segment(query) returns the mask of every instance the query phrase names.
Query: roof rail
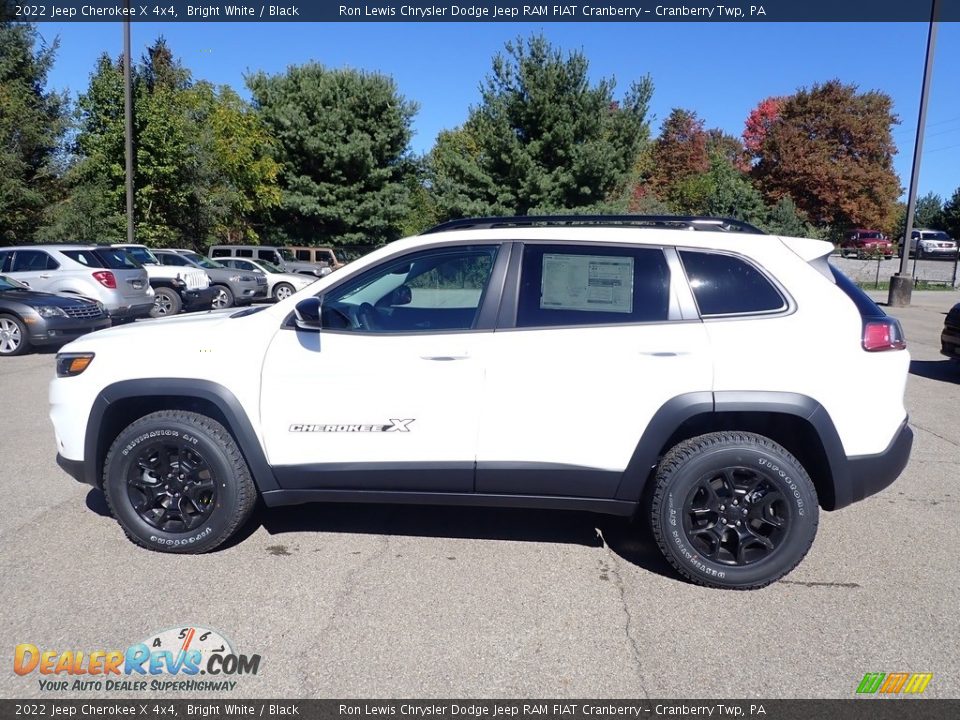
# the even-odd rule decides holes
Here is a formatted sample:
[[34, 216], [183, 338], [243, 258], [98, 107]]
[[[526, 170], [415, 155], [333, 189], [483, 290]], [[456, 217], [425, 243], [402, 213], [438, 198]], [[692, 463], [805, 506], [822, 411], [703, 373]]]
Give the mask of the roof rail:
[[422, 232], [423, 235], [463, 229], [484, 229], [546, 225], [624, 226], [655, 226], [669, 229], [734, 231], [755, 234], [766, 234], [763, 230], [743, 221], [727, 218], [692, 216], [648, 215], [539, 215], [535, 216], [521, 216], [454, 219], [437, 225]]

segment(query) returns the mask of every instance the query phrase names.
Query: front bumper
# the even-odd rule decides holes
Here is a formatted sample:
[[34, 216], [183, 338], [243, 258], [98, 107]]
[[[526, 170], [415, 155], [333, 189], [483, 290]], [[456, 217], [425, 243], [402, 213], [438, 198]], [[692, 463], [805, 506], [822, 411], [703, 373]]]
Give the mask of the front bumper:
[[248, 282], [240, 283], [236, 283], [232, 289], [234, 293], [235, 301], [239, 304], [249, 303], [255, 300], [262, 299], [267, 297], [267, 285], [265, 277], [263, 283]]
[[880, 453], [873, 455], [856, 456], [847, 458], [848, 481], [847, 485], [848, 497], [837, 497], [838, 507], [862, 500], [881, 491], [893, 483], [900, 475], [908, 463], [913, 441], [913, 432], [905, 420], [886, 449]]
[[29, 331], [29, 337], [31, 344], [36, 345], [64, 344], [85, 334], [110, 327], [112, 322], [109, 317], [104, 316], [96, 319], [51, 318], [32, 318], [27, 324]]
[[150, 313], [154, 306], [153, 299], [149, 303], [143, 304], [108, 307], [108, 312], [111, 319], [136, 319], [149, 317]]
[[217, 293], [217, 289], [211, 286], [205, 289], [199, 290], [181, 290], [180, 294], [183, 304], [183, 309], [186, 311], [207, 309], [211, 308], [213, 300]]
[[83, 461], [73, 460], [64, 457], [58, 453], [56, 457], [57, 464], [74, 479], [81, 483], [87, 484], [88, 480], [85, 471], [85, 466]]

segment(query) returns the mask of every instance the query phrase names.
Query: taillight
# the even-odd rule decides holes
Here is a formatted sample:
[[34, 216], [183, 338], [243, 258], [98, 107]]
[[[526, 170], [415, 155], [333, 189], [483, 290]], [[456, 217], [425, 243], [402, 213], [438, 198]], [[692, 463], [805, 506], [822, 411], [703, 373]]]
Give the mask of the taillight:
[[117, 287], [115, 275], [110, 271], [98, 271], [93, 273], [93, 277], [102, 285], [107, 288], [114, 289]]
[[890, 317], [867, 320], [864, 325], [862, 345], [865, 350], [871, 352], [890, 350], [901, 350], [906, 348], [906, 341], [899, 321]]

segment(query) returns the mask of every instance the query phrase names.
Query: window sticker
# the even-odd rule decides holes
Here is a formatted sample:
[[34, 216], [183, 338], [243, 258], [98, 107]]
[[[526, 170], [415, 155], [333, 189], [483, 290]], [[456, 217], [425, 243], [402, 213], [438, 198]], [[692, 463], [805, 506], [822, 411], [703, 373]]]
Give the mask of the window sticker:
[[633, 312], [633, 292], [634, 258], [627, 257], [551, 254], [543, 254], [540, 308], [581, 311], [597, 311], [629, 314]]

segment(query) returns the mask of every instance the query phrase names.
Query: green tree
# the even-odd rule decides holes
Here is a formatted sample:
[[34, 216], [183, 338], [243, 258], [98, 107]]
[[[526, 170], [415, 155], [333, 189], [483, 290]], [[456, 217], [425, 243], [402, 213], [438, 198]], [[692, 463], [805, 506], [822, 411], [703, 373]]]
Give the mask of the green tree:
[[246, 78], [257, 108], [272, 137], [276, 140], [276, 158], [280, 165], [281, 203], [267, 216], [277, 227], [278, 236], [306, 244], [379, 244], [397, 238], [410, 211], [410, 179], [416, 168], [410, 157], [411, 122], [417, 107], [400, 95], [393, 80], [387, 76], [350, 69], [329, 69], [311, 62], [271, 77], [261, 71]]
[[942, 197], [932, 192], [930, 192], [917, 199], [914, 218], [914, 228], [921, 228], [940, 229], [943, 223], [943, 219], [944, 210]]
[[[276, 180], [279, 168], [271, 155], [271, 141], [257, 114], [229, 88], [215, 88], [207, 82], [194, 83], [189, 73], [176, 59], [161, 37], [133, 69], [136, 237], [140, 241], [162, 246], [188, 246], [200, 248], [212, 242], [258, 238], [251, 217], [280, 201]], [[75, 160], [65, 176], [71, 191], [66, 200], [53, 208], [45, 236], [71, 231], [76, 240], [118, 240], [124, 236], [125, 180], [122, 61], [101, 55], [86, 92], [78, 99], [77, 132], [73, 149]]]
[[853, 225], [872, 228], [885, 227], [892, 217], [900, 190], [899, 182], [892, 165], [894, 146], [890, 128], [899, 122], [892, 110], [892, 99], [882, 92], [874, 91], [860, 93], [855, 86], [832, 80], [778, 100], [776, 112], [769, 115], [753, 146], [756, 160], [752, 173], [760, 189], [771, 203], [788, 195], [818, 226], [839, 229]]
[[660, 135], [654, 143], [652, 158], [653, 164], [651, 183], [657, 194], [671, 202], [682, 212], [694, 212], [693, 208], [702, 203], [709, 184], [702, 177], [710, 168], [710, 157], [708, 151], [708, 135], [704, 128], [704, 123], [695, 112], [675, 107], [664, 123]]
[[59, 192], [59, 149], [67, 124], [67, 96], [46, 89], [48, 75], [53, 63], [58, 44], [43, 45], [34, 26], [8, 21], [6, 2], [0, 6], [0, 243], [32, 242], [46, 207], [57, 199]]
[[951, 235], [954, 239], [960, 239], [960, 187], [958, 187], [944, 205], [942, 221], [942, 228]]
[[648, 108], [653, 86], [648, 76], [633, 84], [619, 101], [614, 96], [615, 83], [609, 78], [590, 83], [587, 58], [580, 52], [565, 54], [552, 47], [542, 35], [507, 43], [504, 51], [493, 58], [492, 71], [481, 86], [481, 104], [472, 108], [463, 127], [441, 133], [430, 156], [430, 179], [440, 218], [474, 215], [540, 214], [573, 210], [603, 212], [627, 206], [634, 163], [649, 138]]
[[803, 237], [820, 238], [821, 234], [812, 226], [808, 223], [800, 210], [789, 196], [782, 196], [769, 211], [767, 218], [762, 227], [772, 234], [794, 237]]

